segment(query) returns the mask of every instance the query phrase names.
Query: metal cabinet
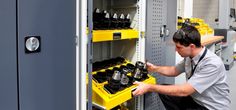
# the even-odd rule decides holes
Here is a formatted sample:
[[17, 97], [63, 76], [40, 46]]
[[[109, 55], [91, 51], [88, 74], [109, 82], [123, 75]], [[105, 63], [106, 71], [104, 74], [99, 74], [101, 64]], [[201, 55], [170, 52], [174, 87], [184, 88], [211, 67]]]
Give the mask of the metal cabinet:
[[[5, 12], [6, 17], [0, 19], [1, 24], [4, 23], [7, 25], [0, 25], [1, 31], [1, 41], [0, 45], [4, 45], [6, 47], [0, 47], [1, 51], [6, 53], [1, 54], [1, 59], [0, 65], [5, 65], [1, 69], [1, 83], [3, 80], [6, 85], [1, 84], [1, 88], [6, 88], [1, 91], [5, 98], [0, 98], [0, 101], [8, 104], [1, 103], [0, 109], [11, 110], [74, 110], [76, 107], [76, 47], [75, 39], [76, 35], [76, 0], [5, 0], [0, 2], [1, 8], [1, 12]], [[40, 51], [33, 53], [26, 53], [25, 42], [26, 38], [30, 36], [36, 36], [40, 38]], [[2, 104], [11, 106], [3, 108]], [[9, 103], [5, 102], [5, 101], [9, 99]]]
[[0, 109], [3, 110], [17, 110], [18, 106], [17, 89], [17, 54], [16, 45], [17, 47], [16, 41], [17, 43], [16, 36], [16, 0], [1, 0], [0, 3], [0, 52], [0, 101]]

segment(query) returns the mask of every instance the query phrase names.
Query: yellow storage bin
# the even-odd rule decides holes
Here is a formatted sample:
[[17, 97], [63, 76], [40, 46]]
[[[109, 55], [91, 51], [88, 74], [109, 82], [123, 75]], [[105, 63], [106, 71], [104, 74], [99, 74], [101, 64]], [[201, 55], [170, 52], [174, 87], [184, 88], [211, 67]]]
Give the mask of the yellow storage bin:
[[183, 26], [177, 26], [177, 29], [179, 29]]
[[196, 22], [200, 23], [204, 23], [204, 20], [199, 18], [196, 18]]
[[[132, 98], [132, 89], [133, 91], [136, 87], [136, 85], [131, 86], [125, 89], [114, 94], [110, 94], [102, 87], [104, 86], [96, 86], [93, 82], [93, 86], [92, 88], [93, 92], [93, 96], [92, 98], [95, 103], [100, 105], [106, 108], [106, 110], [109, 110], [129, 100]], [[156, 84], [156, 79], [153, 77], [149, 75], [148, 74], [149, 78], [143, 81], [145, 83], [152, 84]]]
[[200, 24], [199, 26], [194, 26], [198, 29], [200, 29], [201, 28]]
[[[108, 82], [106, 79], [105, 82], [100, 82], [93, 77], [92, 84], [92, 99], [93, 103], [95, 103], [103, 107], [107, 110], [109, 110], [131, 99], [132, 97], [132, 90], [134, 90], [137, 86], [132, 84], [131, 82], [128, 84], [131, 84], [126, 87], [124, 87], [118, 91], [114, 92], [115, 93], [110, 93], [108, 89], [107, 90], [105, 86], [109, 83]], [[131, 63], [127, 60], [125, 60], [125, 62], [119, 65], [115, 65], [115, 66], [104, 69], [98, 70], [92, 73], [94, 75], [98, 73], [99, 72], [105, 72], [105, 70], [109, 69], [111, 70], [116, 67], [119, 68], [121, 67], [119, 66], [125, 66]], [[149, 74], [147, 78], [142, 80], [142, 82], [150, 84], [156, 84], [156, 79], [150, 75]], [[126, 74], [130, 77], [131, 77], [131, 73]]]
[[184, 21], [184, 19], [178, 19], [179, 24], [180, 23], [183, 23]]
[[[183, 18], [184, 20], [189, 19], [191, 24], [193, 25], [197, 28], [201, 36], [211, 35], [214, 34], [214, 30], [207, 24], [206, 24], [204, 20], [199, 18]], [[182, 27], [178, 25], [177, 29], [178, 28], [179, 29]], [[178, 19], [178, 24], [181, 20]]]
[[212, 28], [208, 28], [207, 33], [210, 34], [214, 34], [214, 30]]
[[185, 19], [189, 19], [191, 23], [196, 23], [197, 21], [197, 19], [195, 18], [187, 18]]
[[203, 28], [201, 29], [199, 29], [200, 35], [203, 36], [207, 35], [207, 30]]

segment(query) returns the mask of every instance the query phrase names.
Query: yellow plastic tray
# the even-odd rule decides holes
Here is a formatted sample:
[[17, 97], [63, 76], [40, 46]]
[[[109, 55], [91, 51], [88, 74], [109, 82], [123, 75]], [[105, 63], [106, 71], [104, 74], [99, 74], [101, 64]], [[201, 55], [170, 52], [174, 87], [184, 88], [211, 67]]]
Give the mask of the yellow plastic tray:
[[138, 31], [133, 29], [124, 29], [122, 30], [93, 30], [93, 42], [99, 42], [108, 41], [117, 40], [128, 39], [132, 39], [140, 37], [138, 35]]
[[[123, 90], [118, 92], [115, 94], [109, 94], [104, 88], [104, 86], [96, 86], [95, 82], [93, 82], [93, 88], [92, 86], [93, 93], [92, 98], [93, 102], [94, 102], [106, 108], [106, 110], [109, 110], [127, 101], [132, 98], [132, 90], [136, 88], [138, 86], [134, 85], [133, 85]], [[156, 79], [153, 77], [149, 75], [148, 74], [149, 78], [143, 81], [145, 83], [152, 84], [156, 84]]]
[[[94, 80], [92, 80], [92, 101], [97, 104], [106, 108], [106, 110], [109, 110], [127, 101], [132, 98], [132, 90], [136, 88], [138, 86], [134, 85], [130, 86], [131, 87], [125, 88], [125, 89], [114, 94], [111, 94], [107, 92], [104, 88], [104, 85], [109, 83], [108, 82], [108, 81], [101, 83], [99, 83]], [[156, 79], [150, 75], [148, 75], [149, 78], [141, 82], [144, 82], [150, 84], [156, 84]], [[101, 72], [105, 71], [105, 69], [101, 69], [103, 70], [96, 71], [91, 74], [96, 74], [96, 72]], [[130, 62], [126, 60], [122, 65], [125, 65], [129, 63], [131, 63]], [[115, 67], [120, 67], [121, 65], [117, 65], [113, 67], [109, 67], [109, 69], [111, 69]], [[130, 74], [131, 73], [127, 74], [130, 75]]]

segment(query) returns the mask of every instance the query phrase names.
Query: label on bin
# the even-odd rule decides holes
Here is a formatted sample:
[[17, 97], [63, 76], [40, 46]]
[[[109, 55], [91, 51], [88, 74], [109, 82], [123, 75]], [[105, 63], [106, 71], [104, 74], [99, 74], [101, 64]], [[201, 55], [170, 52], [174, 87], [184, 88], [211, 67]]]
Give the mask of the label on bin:
[[117, 32], [113, 33], [113, 40], [120, 40], [121, 38], [121, 32]]

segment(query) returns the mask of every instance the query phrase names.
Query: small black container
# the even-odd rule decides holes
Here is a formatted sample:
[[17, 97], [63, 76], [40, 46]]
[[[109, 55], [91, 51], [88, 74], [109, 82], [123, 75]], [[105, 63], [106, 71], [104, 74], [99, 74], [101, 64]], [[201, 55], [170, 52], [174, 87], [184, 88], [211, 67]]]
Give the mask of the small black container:
[[125, 27], [125, 17], [123, 13], [119, 16], [118, 22], [119, 20], [118, 27], [120, 29], [121, 29]]
[[97, 30], [101, 28], [101, 14], [100, 9], [96, 8], [95, 8], [93, 12], [93, 26], [94, 30]]
[[124, 20], [124, 24], [125, 24], [124, 28], [130, 28], [131, 22], [130, 14], [127, 14]]
[[97, 72], [97, 73], [93, 75], [93, 77], [98, 83], [102, 83], [108, 80], [107, 73], [105, 72]]
[[133, 73], [135, 69], [135, 66], [133, 64], [129, 63], [125, 66], [128, 68], [128, 69], [130, 73]]
[[144, 67], [144, 63], [143, 63], [139, 61], [137, 61], [135, 65], [135, 69], [132, 75], [133, 75], [133, 78], [138, 81], [140, 81], [142, 79], [143, 73], [142, 72]]
[[110, 88], [111, 89], [115, 91], [119, 90], [120, 88], [121, 75], [120, 71], [114, 71], [112, 78], [110, 79], [108, 83]]
[[117, 29], [118, 27], [119, 19], [118, 21], [118, 16], [115, 12], [111, 18], [111, 23], [110, 28], [113, 29]]
[[101, 27], [102, 25], [101, 29], [105, 30], [109, 29], [111, 24], [111, 20], [110, 13], [105, 10], [103, 10], [101, 14], [101, 19], [102, 17], [101, 23]]

